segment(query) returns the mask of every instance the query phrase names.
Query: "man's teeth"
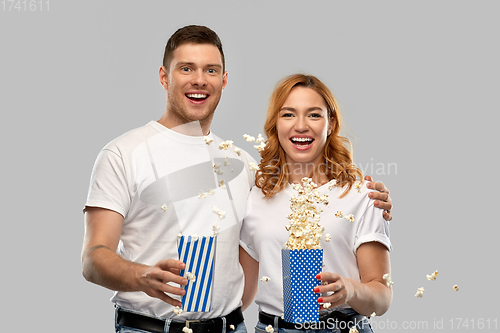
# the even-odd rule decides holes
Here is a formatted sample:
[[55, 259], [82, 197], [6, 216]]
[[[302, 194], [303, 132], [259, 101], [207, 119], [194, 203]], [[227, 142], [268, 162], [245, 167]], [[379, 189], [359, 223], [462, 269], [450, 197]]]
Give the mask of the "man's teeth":
[[207, 97], [207, 95], [205, 94], [187, 94], [186, 96], [190, 98], [195, 98], [202, 99]]

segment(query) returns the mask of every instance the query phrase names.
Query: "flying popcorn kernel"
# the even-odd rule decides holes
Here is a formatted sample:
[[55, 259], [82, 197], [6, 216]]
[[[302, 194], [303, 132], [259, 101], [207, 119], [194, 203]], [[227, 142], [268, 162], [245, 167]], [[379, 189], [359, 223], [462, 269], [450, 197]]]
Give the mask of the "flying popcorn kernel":
[[239, 156], [241, 156], [241, 149], [236, 147], [234, 147], [234, 152]]
[[350, 215], [346, 215], [344, 218], [350, 222], [354, 222], [354, 215], [352, 214], [348, 214]]
[[266, 282], [270, 280], [270, 278], [266, 276], [264, 276], [259, 280], [262, 281]]
[[192, 273], [191, 272], [187, 272], [186, 274], [186, 278], [191, 281], [193, 282], [196, 281], [196, 276]]
[[200, 192], [198, 196], [199, 199], [206, 198], [207, 195], [208, 194], [200, 190]]
[[273, 327], [270, 325], [268, 325], [265, 330], [267, 331], [265, 332], [271, 333], [275, 332], [274, 331]]
[[376, 317], [376, 313], [374, 312], [369, 316], [372, 317]]
[[338, 218], [342, 218], [343, 216], [341, 211], [337, 211], [335, 214], [336, 217]]
[[326, 234], [325, 237], [325, 241], [328, 242], [330, 241], [332, 237], [331, 236], [330, 234]]
[[326, 309], [331, 307], [331, 303], [327, 302], [328, 303], [323, 303], [323, 308], [325, 308]]
[[164, 210], [166, 212], [168, 208], [166, 204], [164, 204], [161, 206], [162, 210]]
[[336, 186], [337, 180], [334, 179], [329, 182], [328, 183], [328, 188], [330, 191]]
[[182, 311], [182, 309], [180, 307], [176, 306], [173, 311], [176, 315], [181, 315]]
[[231, 330], [235, 330], [235, 326], [232, 324], [229, 326]]
[[204, 140], [207, 145], [211, 145], [209, 144], [213, 142], [213, 139], [207, 136], [204, 136], [203, 140]]
[[453, 287], [454, 291], [458, 291], [459, 289], [457, 285], [454, 285]]
[[255, 142], [256, 138], [255, 140], [255, 137], [245, 134], [244, 133], [243, 137], [246, 141], [251, 142]]
[[415, 297], [422, 298], [423, 296], [424, 288], [422, 287], [417, 289], [417, 294], [416, 292]]
[[355, 328], [357, 327], [352, 327], [349, 331], [349, 333], [359, 333], [359, 331]]
[[213, 166], [214, 172], [218, 174], [218, 175], [222, 175], [223, 173], [224, 172], [220, 169], [221, 165], [220, 163], [215, 163]]
[[258, 134], [258, 136], [256, 140], [256, 142], [260, 143], [265, 141], [264, 137], [260, 134]]
[[282, 312], [281, 317], [284, 321], [284, 313], [283, 314]]
[[231, 140], [227, 140], [225, 141], [220, 144], [219, 145], [219, 149], [222, 150], [227, 150], [228, 148], [232, 148], [233, 146], [233, 141]]
[[357, 182], [354, 187], [355, 187], [356, 190], [357, 188], [358, 193], [361, 193], [362, 184], [361, 182]]
[[429, 280], [436, 280], [436, 279], [438, 275], [438, 271], [436, 270], [435, 272], [430, 275], [426, 275], [426, 278]]
[[215, 206], [212, 207], [214, 213], [217, 214], [217, 215], [220, 221], [221, 220], [225, 218], [225, 216], [226, 212], [223, 211]]
[[215, 223], [212, 227], [212, 228], [214, 235], [218, 235], [220, 230], [220, 226], [219, 226], [216, 224]]
[[187, 327], [183, 327], [182, 332], [187, 333], [193, 333], [192, 329], [191, 329]]
[[262, 142], [258, 145], [254, 145], [254, 148], [259, 152], [263, 151], [266, 145], [264, 142]]
[[249, 165], [250, 172], [251, 171], [255, 171], [259, 170], [259, 166], [255, 163], [254, 162], [250, 162]]
[[219, 187], [223, 189], [226, 189], [225, 181], [224, 180], [220, 180], [219, 183]]
[[383, 275], [383, 279], [386, 281], [386, 285], [389, 287], [393, 285], [394, 284], [389, 273], [387, 273]]

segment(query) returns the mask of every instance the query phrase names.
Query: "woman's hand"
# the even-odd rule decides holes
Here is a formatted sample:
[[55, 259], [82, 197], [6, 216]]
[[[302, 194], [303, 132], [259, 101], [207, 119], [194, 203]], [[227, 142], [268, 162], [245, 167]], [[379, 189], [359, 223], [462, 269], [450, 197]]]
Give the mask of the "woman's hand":
[[330, 303], [332, 308], [349, 302], [354, 296], [354, 288], [352, 283], [350, 279], [345, 278], [340, 275], [336, 273], [322, 272], [315, 277], [319, 280], [321, 280], [322, 284], [314, 289], [314, 292], [319, 293], [326, 293], [330, 292], [334, 294], [320, 297], [318, 300], [319, 303]]

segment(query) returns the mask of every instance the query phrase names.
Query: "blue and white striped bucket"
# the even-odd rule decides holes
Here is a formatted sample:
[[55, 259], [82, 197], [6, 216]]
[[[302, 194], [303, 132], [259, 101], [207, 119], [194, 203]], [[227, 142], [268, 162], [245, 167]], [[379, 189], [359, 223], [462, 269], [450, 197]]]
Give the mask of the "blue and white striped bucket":
[[203, 237], [181, 236], [178, 240], [178, 246], [179, 260], [186, 264], [186, 268], [180, 272], [180, 275], [187, 278], [188, 271], [196, 276], [195, 282], [188, 279], [188, 283], [184, 288], [187, 292], [182, 298], [182, 310], [189, 312], [207, 312], [211, 310], [212, 289], [215, 260], [216, 236]]

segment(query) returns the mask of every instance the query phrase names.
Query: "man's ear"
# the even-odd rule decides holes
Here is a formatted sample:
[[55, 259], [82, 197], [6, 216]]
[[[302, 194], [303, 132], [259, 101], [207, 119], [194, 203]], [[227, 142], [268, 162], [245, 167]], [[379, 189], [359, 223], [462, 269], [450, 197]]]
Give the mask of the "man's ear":
[[223, 75], [223, 81], [222, 90], [224, 90], [227, 84], [228, 77], [228, 73], [226, 70]]
[[161, 84], [165, 90], [168, 90], [168, 73], [165, 67], [163, 66], [161, 66], [159, 70], [159, 79]]

